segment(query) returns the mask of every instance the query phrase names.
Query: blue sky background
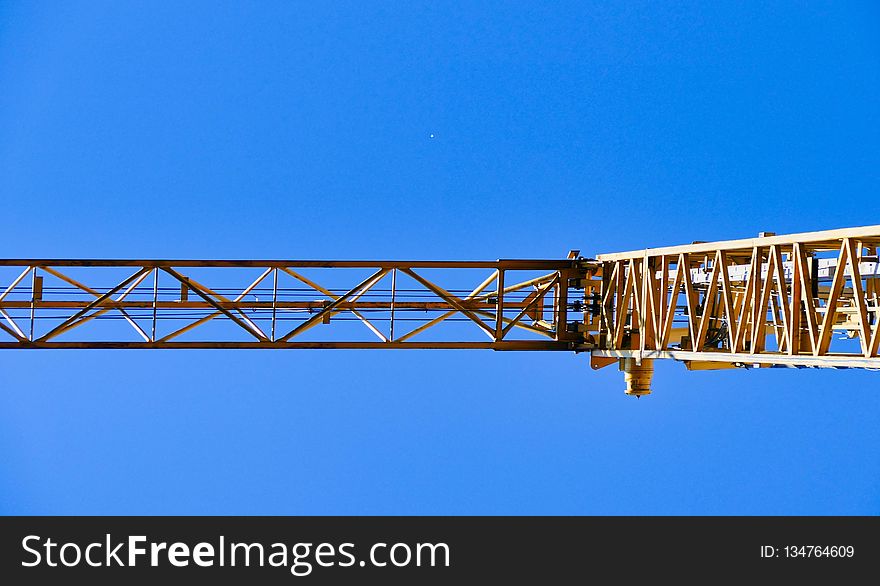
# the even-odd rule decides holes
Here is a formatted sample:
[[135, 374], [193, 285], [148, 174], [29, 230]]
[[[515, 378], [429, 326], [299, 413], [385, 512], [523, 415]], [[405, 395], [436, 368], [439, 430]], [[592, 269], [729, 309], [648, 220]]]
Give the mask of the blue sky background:
[[[686, 242], [879, 223], [877, 194], [880, 183], [880, 10], [876, 3], [623, 3], [602, 6], [582, 1], [549, 5], [510, 3], [280, 3], [0, 2], [0, 257], [340, 258], [475, 259], [560, 257], [573, 247], [589, 254]], [[622, 376], [612, 368], [592, 373], [586, 356], [551, 353], [440, 352], [4, 351], [0, 354], [0, 514], [878, 514], [880, 508], [880, 374], [854, 371], [730, 371], [689, 373], [679, 364], [658, 364], [653, 396], [637, 401], [624, 395]]]

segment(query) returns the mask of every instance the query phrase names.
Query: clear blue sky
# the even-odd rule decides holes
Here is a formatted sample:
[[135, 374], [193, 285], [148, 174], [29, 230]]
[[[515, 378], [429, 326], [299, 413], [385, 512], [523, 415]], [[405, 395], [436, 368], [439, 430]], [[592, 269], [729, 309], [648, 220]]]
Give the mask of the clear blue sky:
[[[582, 1], [552, 5], [478, 2], [451, 9], [440, 3], [267, 3], [3, 2], [0, 6], [0, 257], [147, 257], [492, 259], [558, 257], [575, 247], [588, 254], [705, 240], [879, 223], [880, 150], [880, 10], [875, 3], [590, 3]], [[654, 396], [638, 401], [624, 396], [621, 376], [612, 368], [592, 373], [585, 356], [551, 353], [434, 352], [0, 351], [0, 514], [877, 514], [880, 510], [880, 373], [771, 370], [689, 373], [679, 364], [658, 364]]]

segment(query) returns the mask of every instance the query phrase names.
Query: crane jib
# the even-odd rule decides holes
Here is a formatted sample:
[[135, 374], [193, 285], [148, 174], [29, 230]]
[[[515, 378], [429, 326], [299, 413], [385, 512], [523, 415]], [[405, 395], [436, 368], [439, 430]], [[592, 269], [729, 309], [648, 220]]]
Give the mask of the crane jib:
[[489, 349], [503, 351], [567, 351], [589, 353], [593, 369], [617, 363], [624, 374], [629, 395], [649, 394], [655, 359], [679, 360], [692, 370], [770, 367], [880, 369], [880, 261], [880, 225], [787, 235], [763, 232], [755, 238], [646, 249], [584, 258], [575, 250], [565, 259], [472, 261], [55, 259], [0, 259], [0, 348], [9, 349], [381, 349]]

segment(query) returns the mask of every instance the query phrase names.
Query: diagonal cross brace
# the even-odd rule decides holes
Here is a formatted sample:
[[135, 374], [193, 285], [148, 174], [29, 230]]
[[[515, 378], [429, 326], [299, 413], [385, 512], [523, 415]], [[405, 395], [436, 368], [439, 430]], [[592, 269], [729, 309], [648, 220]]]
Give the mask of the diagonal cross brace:
[[476, 315], [472, 312], [468, 310], [461, 304], [461, 300], [448, 292], [419, 275], [409, 268], [401, 268], [400, 270], [414, 279], [431, 291], [436, 295], [451, 305], [458, 311], [472, 320], [488, 335], [490, 339], [495, 340], [495, 331], [487, 325]]
[[[329, 290], [321, 286], [302, 275], [286, 267], [280, 267], [283, 272], [300, 281], [319, 292], [331, 298], [331, 300], [336, 300], [339, 298]], [[366, 318], [359, 312], [352, 308], [350, 311], [357, 318], [384, 342], [389, 341], [387, 337], [383, 334]]]
[[101, 305], [109, 298], [118, 291], [148, 272], [151, 269], [142, 267], [135, 273], [91, 302], [86, 306], [36, 341], [40, 342], [47, 341], [65, 331], [75, 324], [79, 319], [93, 309]]
[[[96, 297], [100, 297], [101, 294], [97, 291], [62, 273], [48, 266], [42, 266], [41, 268], [46, 272]], [[149, 337], [130, 315], [121, 307], [115, 308], [121, 313], [124, 318], [138, 333], [145, 341], [149, 341]], [[133, 289], [148, 276], [148, 273], [144, 273], [115, 301], [121, 301]], [[77, 323], [76, 326], [85, 321], [90, 320], [110, 311], [108, 308], [95, 313]], [[65, 330], [70, 329], [72, 325], [65, 328]]]
[[[166, 342], [187, 332], [215, 318], [220, 315], [225, 315], [220, 310], [205, 316], [165, 336], [158, 341], [162, 342]], [[240, 301], [255, 288], [270, 274], [273, 269], [268, 268], [253, 282], [238, 295], [233, 301], [234, 304]], [[239, 313], [254, 330], [256, 332], [263, 333], [240, 309]], [[212, 291], [208, 291], [224, 301], [228, 301], [228, 299]], [[189, 280], [187, 285], [194, 290], [196, 285], [193, 281]], [[199, 283], [198, 287], [202, 289], [208, 289]]]
[[269, 340], [263, 335], [254, 330], [246, 323], [221, 306], [212, 298], [203, 291], [200, 288], [173, 269], [169, 267], [162, 267], [162, 270], [169, 274], [181, 283], [186, 285], [192, 289], [195, 293], [216, 310], [223, 314], [232, 321], [247, 331], [261, 341]]
[[559, 280], [558, 275], [537, 291], [535, 298], [521, 310], [513, 320], [501, 331], [501, 335], [498, 339], [500, 342], [507, 334], [539, 301], [543, 302], [543, 298], [552, 287], [556, 285]]
[[359, 292], [364, 293], [374, 285], [386, 274], [391, 270], [387, 268], [382, 268], [347, 292], [330, 303], [313, 316], [289, 332], [284, 336], [275, 340], [279, 342], [284, 342], [297, 335], [303, 331], [308, 329], [328, 314], [354, 294]]
[[[28, 339], [10, 315], [5, 312], [4, 310], [0, 309], [0, 313], [14, 331], [14, 333], [5, 327], [3, 329], [15, 337], [23, 341]], [[0, 296], [0, 302], [33, 270], [33, 267], [27, 267], [6, 289]]]

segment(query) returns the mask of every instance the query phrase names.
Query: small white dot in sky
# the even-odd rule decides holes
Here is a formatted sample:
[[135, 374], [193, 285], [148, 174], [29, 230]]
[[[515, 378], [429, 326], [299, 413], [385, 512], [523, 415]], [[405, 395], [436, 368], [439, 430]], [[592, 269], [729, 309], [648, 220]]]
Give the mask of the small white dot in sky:
[[429, 138], [433, 139], [434, 137], [435, 139], [435, 134], [433, 133], [432, 132], [429, 136]]

